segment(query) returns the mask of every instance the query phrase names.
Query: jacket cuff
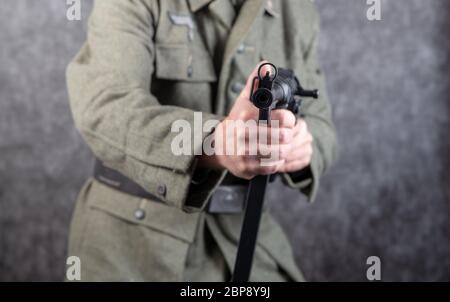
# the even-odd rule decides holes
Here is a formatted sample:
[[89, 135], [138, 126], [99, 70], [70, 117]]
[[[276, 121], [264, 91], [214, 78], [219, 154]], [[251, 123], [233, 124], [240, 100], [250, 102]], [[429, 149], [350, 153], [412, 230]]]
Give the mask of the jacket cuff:
[[[170, 206], [184, 210], [186, 212], [198, 212], [203, 210], [212, 194], [222, 181], [226, 174], [226, 171], [212, 171], [208, 174], [208, 178], [201, 184], [196, 184], [194, 180], [194, 171], [183, 172], [175, 171], [170, 169], [152, 166], [146, 166], [142, 169], [142, 164], [133, 163], [134, 177], [131, 179], [136, 179], [136, 182], [148, 192], [152, 194], [161, 201]], [[129, 169], [132, 163], [129, 160]]]
[[288, 186], [295, 189], [299, 189], [303, 194], [305, 194], [309, 202], [314, 202], [318, 191], [319, 186], [322, 167], [319, 151], [316, 145], [313, 143], [313, 153], [310, 166], [306, 168], [308, 170], [302, 170], [301, 173], [297, 172], [291, 173], [283, 173], [283, 182]]
[[[208, 171], [207, 177], [202, 176], [203, 180], [198, 182], [198, 173], [200, 171], [197, 167], [197, 158], [195, 155], [189, 156], [183, 155], [177, 160], [182, 161], [188, 160], [186, 170], [170, 169], [166, 167], [160, 167], [152, 165], [145, 165], [142, 173], [135, 172], [134, 179], [137, 179], [140, 185], [149, 192], [154, 194], [166, 204], [183, 210], [186, 212], [195, 212], [202, 211], [205, 207], [209, 199], [217, 187], [219, 186], [226, 174], [226, 171]], [[202, 144], [198, 146], [193, 146], [195, 150], [201, 150], [203, 142], [211, 133], [203, 133], [202, 139], [197, 142]], [[206, 117], [204, 121], [211, 120], [218, 121], [214, 126], [214, 129], [219, 122], [219, 118], [211, 114], [205, 114]], [[137, 167], [143, 167], [140, 163]]]
[[211, 197], [217, 188], [221, 183], [225, 177], [227, 172], [226, 170], [222, 171], [208, 170], [210, 171], [198, 170], [196, 172], [200, 172], [201, 174], [206, 173], [206, 178], [199, 182], [195, 182], [195, 172], [190, 184], [188, 191], [187, 197], [182, 208], [184, 212], [193, 213], [203, 211], [206, 207]]
[[178, 208], [190, 213], [203, 211], [206, 206], [210, 198], [218, 186], [219, 186], [226, 174], [226, 171], [213, 171], [209, 172], [208, 177], [203, 183], [197, 184], [193, 181], [194, 173], [177, 173], [169, 169], [149, 167], [144, 174], [149, 178], [151, 177], [152, 181], [147, 183], [145, 187], [144, 187], [147, 191], [152, 192], [162, 201], [167, 205]]

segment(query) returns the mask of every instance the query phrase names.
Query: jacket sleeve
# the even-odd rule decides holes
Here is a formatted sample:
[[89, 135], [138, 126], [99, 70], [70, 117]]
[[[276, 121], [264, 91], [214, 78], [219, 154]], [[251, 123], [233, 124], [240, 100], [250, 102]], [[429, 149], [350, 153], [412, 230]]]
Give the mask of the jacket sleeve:
[[[172, 123], [177, 120], [186, 120], [194, 130], [194, 112], [188, 109], [172, 106], [164, 106], [150, 93], [154, 68], [155, 47], [153, 43], [155, 23], [158, 11], [156, 1], [96, 0], [89, 23], [87, 41], [67, 69], [67, 80], [71, 107], [75, 123], [77, 127], [97, 158], [106, 165], [122, 173], [136, 182], [149, 192], [161, 198], [168, 204], [189, 211], [200, 210], [222, 178], [224, 173], [213, 172], [200, 189], [190, 190], [196, 162], [194, 155], [175, 155], [171, 150], [172, 139], [177, 135], [171, 131]], [[219, 116], [203, 113], [203, 123], [209, 120], [220, 120]], [[199, 150], [206, 133], [201, 140], [193, 140], [192, 150]], [[198, 209], [187, 207], [187, 203], [200, 205]]]
[[319, 19], [317, 15], [314, 19], [314, 33], [308, 47], [304, 50], [303, 57], [304, 62], [303, 66], [304, 70], [298, 70], [297, 73], [305, 76], [300, 79], [305, 89], [319, 89], [320, 97], [316, 100], [304, 99], [300, 112], [303, 116], [314, 139], [313, 146], [313, 154], [310, 166], [301, 171], [293, 173], [283, 173], [283, 181], [290, 187], [299, 189], [307, 196], [309, 201], [314, 201], [319, 187], [320, 178], [336, 158], [336, 134], [334, 125], [332, 119], [331, 107], [327, 96], [325, 79], [319, 66], [318, 61]]

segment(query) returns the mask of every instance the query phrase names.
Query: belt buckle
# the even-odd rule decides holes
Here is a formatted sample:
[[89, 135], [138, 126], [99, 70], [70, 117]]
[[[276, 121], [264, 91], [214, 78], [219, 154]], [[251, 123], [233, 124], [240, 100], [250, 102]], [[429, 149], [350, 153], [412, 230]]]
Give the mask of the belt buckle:
[[235, 186], [219, 186], [214, 193], [211, 198], [208, 205], [208, 213], [215, 214], [237, 214], [242, 213], [245, 207], [246, 196], [247, 192], [247, 186], [242, 186], [237, 185]]

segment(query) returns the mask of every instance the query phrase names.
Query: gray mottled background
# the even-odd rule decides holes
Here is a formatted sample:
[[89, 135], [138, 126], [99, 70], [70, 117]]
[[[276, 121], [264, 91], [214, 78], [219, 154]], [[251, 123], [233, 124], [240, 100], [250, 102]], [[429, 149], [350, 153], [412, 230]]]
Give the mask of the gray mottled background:
[[[319, 0], [318, 4], [322, 17], [322, 64], [328, 76], [328, 85], [339, 135], [340, 149], [339, 161], [324, 179], [317, 202], [310, 206], [293, 191], [271, 192], [271, 199], [293, 243], [298, 262], [308, 279], [332, 281], [365, 280], [367, 256], [378, 255], [382, 262], [382, 279], [388, 281], [450, 281], [450, 144], [449, 135], [450, 113], [450, 44], [450, 2], [446, 0], [383, 0], [382, 22], [368, 22], [366, 18], [366, 0]], [[40, 1], [15, 0], [3, 5], [0, 11], [0, 280], [59, 280], [63, 279], [68, 226], [77, 193], [85, 178], [90, 174], [93, 157], [74, 128], [69, 109], [64, 76], [65, 66], [83, 42], [91, 1], [83, 1], [82, 22], [67, 22], [65, 1], [44, 0]], [[290, 201], [276, 203], [275, 197], [281, 194]]]

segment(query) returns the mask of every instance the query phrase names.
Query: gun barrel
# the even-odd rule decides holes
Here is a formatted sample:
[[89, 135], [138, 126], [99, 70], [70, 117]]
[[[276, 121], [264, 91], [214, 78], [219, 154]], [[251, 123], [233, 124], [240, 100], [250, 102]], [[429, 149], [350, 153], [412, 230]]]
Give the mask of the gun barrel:
[[301, 90], [299, 94], [299, 96], [306, 97], [310, 97], [316, 99], [320, 98], [319, 97], [319, 92], [316, 88], [315, 90]]

